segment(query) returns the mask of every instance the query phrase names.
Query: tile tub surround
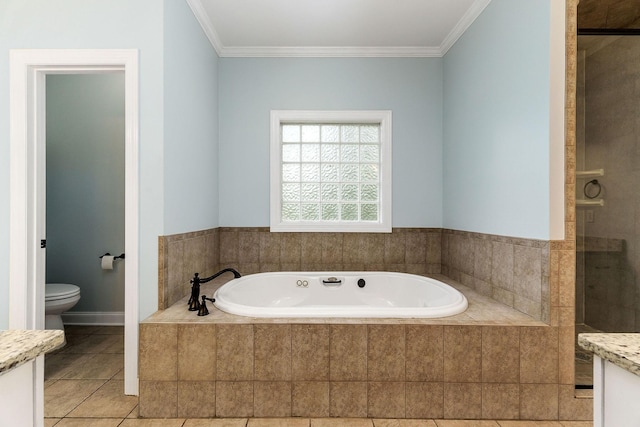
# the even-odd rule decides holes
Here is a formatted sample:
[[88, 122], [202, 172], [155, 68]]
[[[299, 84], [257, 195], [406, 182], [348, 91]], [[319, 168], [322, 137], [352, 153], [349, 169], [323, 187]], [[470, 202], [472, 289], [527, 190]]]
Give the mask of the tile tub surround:
[[[209, 316], [199, 317], [186, 310], [186, 298], [167, 310], [157, 312], [140, 324], [140, 417], [341, 417], [479, 419], [589, 419], [591, 400], [587, 399], [577, 413], [564, 413], [560, 408], [561, 403], [573, 397], [573, 386], [560, 385], [559, 328], [549, 326], [444, 277], [436, 276], [463, 291], [471, 303], [467, 312], [447, 318], [437, 319], [261, 319], [230, 315], [211, 307]], [[208, 294], [227, 280], [220, 278], [202, 289]]]
[[61, 346], [64, 342], [64, 331], [60, 330], [6, 330], [0, 332], [0, 374], [15, 368], [21, 365]]
[[219, 228], [158, 237], [158, 258], [159, 262], [158, 279], [158, 310], [166, 308], [190, 293], [190, 280], [195, 272], [199, 272], [201, 277], [208, 277], [219, 270]]
[[160, 257], [159, 309], [166, 309], [190, 292], [189, 280], [199, 271], [201, 277], [208, 277], [220, 268], [233, 267], [243, 275], [262, 272], [279, 271], [395, 271], [417, 274], [437, 274], [441, 272], [489, 297], [538, 319], [548, 322], [550, 317], [549, 294], [549, 242], [433, 228], [395, 228], [390, 234], [374, 233], [271, 233], [268, 228], [234, 228], [227, 227], [159, 238]]
[[550, 317], [549, 265], [550, 243], [546, 241], [517, 238], [444, 229], [442, 233], [442, 273], [449, 277], [462, 283], [467, 286], [508, 306], [548, 323]]
[[419, 274], [438, 274], [441, 269], [441, 229], [423, 228], [396, 228], [390, 233], [271, 233], [268, 227], [224, 227], [189, 233], [159, 237], [159, 293], [158, 310], [166, 309], [190, 292], [189, 281], [195, 272], [199, 272], [201, 277], [207, 277], [222, 268], [232, 267], [244, 275], [254, 273], [276, 271], [359, 271], [370, 270], [395, 271]]

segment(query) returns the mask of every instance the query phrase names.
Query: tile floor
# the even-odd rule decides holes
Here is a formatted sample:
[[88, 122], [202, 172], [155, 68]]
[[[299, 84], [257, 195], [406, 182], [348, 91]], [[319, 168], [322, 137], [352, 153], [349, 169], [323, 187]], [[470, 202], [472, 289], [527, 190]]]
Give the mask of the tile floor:
[[137, 397], [123, 395], [123, 389], [124, 339], [122, 327], [66, 326], [67, 344], [64, 348], [45, 356], [45, 427], [70, 427], [592, 427], [592, 422], [562, 422], [447, 420], [398, 420], [376, 419], [305, 419], [301, 418], [271, 419], [137, 419]]

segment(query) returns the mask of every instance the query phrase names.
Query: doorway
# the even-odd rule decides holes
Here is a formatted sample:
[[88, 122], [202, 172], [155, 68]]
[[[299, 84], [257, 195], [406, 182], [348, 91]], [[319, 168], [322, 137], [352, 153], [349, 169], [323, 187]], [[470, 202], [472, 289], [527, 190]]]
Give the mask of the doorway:
[[[15, 329], [42, 329], [44, 325], [45, 254], [43, 244], [46, 239], [45, 227], [45, 197], [46, 181], [44, 164], [46, 132], [46, 76], [53, 74], [76, 74], [124, 72], [125, 80], [125, 249], [126, 256], [124, 321], [125, 325], [125, 370], [124, 393], [131, 395], [138, 395], [138, 262], [139, 256], [138, 227], [139, 219], [138, 194], [139, 190], [138, 171], [138, 51], [133, 49], [121, 50], [48, 50], [10, 50], [10, 57], [10, 238], [10, 263], [12, 267], [9, 280], [10, 295], [9, 308], [9, 326]], [[36, 378], [44, 378], [43, 362], [36, 363]], [[42, 400], [43, 392], [41, 387], [36, 393], [36, 399]]]
[[46, 283], [67, 283], [80, 287], [81, 297], [76, 305], [62, 315], [64, 324], [87, 325], [124, 325], [124, 275], [127, 263], [118, 257], [101, 269], [101, 256], [108, 253], [118, 256], [124, 252], [124, 192], [125, 188], [124, 155], [124, 72], [118, 71], [106, 73], [78, 74], [50, 74], [46, 80]]

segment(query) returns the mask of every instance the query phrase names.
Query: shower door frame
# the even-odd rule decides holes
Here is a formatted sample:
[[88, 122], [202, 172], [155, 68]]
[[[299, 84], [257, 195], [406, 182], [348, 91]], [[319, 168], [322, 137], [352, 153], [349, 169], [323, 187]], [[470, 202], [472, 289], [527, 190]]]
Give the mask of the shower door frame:
[[[125, 76], [125, 251], [127, 255], [127, 265], [125, 273], [124, 393], [130, 395], [138, 395], [138, 331], [139, 305], [138, 300], [139, 254], [139, 85], [138, 49], [16, 49], [10, 51], [10, 221], [9, 328], [14, 329], [44, 329], [44, 268], [45, 252], [41, 248], [40, 242], [45, 239], [45, 197], [46, 183], [45, 172], [46, 74], [77, 74], [123, 72]], [[43, 410], [43, 389], [35, 380], [36, 412]], [[35, 378], [44, 377], [44, 363], [42, 359], [36, 365]], [[37, 419], [43, 414], [35, 414]]]

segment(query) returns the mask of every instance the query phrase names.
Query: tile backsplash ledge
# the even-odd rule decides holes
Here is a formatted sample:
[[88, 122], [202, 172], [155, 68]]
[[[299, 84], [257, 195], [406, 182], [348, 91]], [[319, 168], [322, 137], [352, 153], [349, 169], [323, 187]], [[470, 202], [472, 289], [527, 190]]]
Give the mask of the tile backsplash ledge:
[[223, 227], [205, 230], [159, 237], [159, 280], [158, 309], [165, 309], [188, 294], [193, 273], [199, 272], [202, 277], [210, 276], [221, 268], [232, 267], [244, 274], [274, 271], [394, 271], [418, 274], [443, 274], [487, 296], [540, 320], [549, 322], [549, 242], [435, 228], [394, 228], [392, 233], [271, 233], [267, 227]]

